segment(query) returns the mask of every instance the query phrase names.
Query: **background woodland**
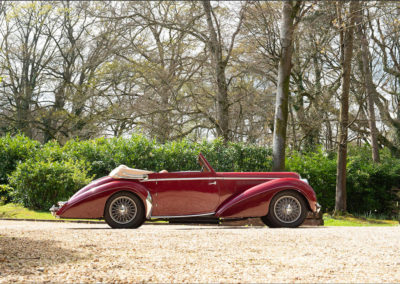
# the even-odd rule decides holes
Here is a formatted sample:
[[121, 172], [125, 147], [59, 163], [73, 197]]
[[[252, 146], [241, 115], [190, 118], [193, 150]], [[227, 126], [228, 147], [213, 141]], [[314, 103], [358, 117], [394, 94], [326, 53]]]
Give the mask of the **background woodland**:
[[[77, 2], [71, 1], [49, 2], [0, 2], [0, 136], [20, 134], [43, 143], [55, 141], [63, 145], [74, 139], [86, 140], [101, 137], [129, 137], [137, 132], [162, 145], [170, 141], [184, 139], [189, 143], [218, 138], [225, 146], [229, 143], [244, 143], [267, 149], [273, 149], [272, 166], [264, 169], [284, 169], [286, 157], [319, 152], [337, 159], [336, 209], [346, 211], [346, 189], [347, 146], [361, 147], [372, 164], [379, 164], [383, 159], [398, 159], [400, 155], [400, 6], [398, 2], [374, 1], [290, 1], [212, 2], [208, 1], [184, 2], [155, 1], [145, 2]], [[386, 190], [399, 186], [394, 181]]]

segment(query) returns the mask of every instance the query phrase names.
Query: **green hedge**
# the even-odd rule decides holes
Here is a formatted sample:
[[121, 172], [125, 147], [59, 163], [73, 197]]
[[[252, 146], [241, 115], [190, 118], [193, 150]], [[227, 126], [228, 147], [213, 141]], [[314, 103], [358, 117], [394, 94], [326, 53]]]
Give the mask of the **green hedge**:
[[[270, 149], [249, 144], [237, 143], [229, 143], [225, 145], [218, 139], [211, 142], [194, 143], [184, 140], [159, 144], [140, 135], [134, 135], [129, 138], [102, 138], [84, 141], [74, 140], [68, 141], [63, 147], [54, 141], [41, 145], [22, 136], [11, 137], [7, 136], [0, 138], [0, 166], [2, 170], [0, 177], [3, 186], [0, 195], [13, 195], [13, 198], [28, 207], [47, 210], [49, 205], [59, 200], [66, 199], [91, 179], [106, 175], [118, 165], [124, 164], [130, 167], [155, 171], [165, 169], [169, 171], [185, 171], [198, 169], [197, 154], [201, 151], [217, 171], [270, 171], [272, 164], [272, 154]], [[347, 183], [349, 212], [356, 213], [376, 212], [390, 214], [394, 208], [392, 188], [400, 185], [400, 160], [392, 158], [387, 150], [382, 151], [382, 164], [372, 164], [369, 148], [349, 148]], [[318, 200], [326, 210], [333, 210], [335, 200], [336, 164], [336, 153], [325, 153], [321, 148], [316, 151], [308, 153], [289, 152], [286, 161], [288, 170], [300, 173], [302, 177], [307, 178], [317, 194]]]
[[40, 143], [36, 141], [29, 139], [22, 135], [17, 135], [13, 137], [7, 135], [0, 138], [0, 184], [8, 184], [7, 177], [10, 173], [14, 171], [18, 164], [26, 160], [27, 159], [36, 155], [37, 151], [40, 147]]
[[40, 143], [36, 141], [30, 139], [22, 135], [17, 135], [13, 137], [7, 134], [6, 136], [0, 137], [0, 202], [6, 202], [10, 201], [10, 194], [12, 191], [8, 184], [8, 176], [15, 170], [18, 165], [31, 157], [34, 157], [40, 147]]
[[373, 212], [390, 214], [393, 211], [399, 211], [398, 205], [392, 201], [396, 198], [393, 189], [398, 189], [400, 186], [400, 160], [393, 158], [388, 150], [381, 151], [381, 158], [382, 162], [378, 164], [373, 164], [371, 157], [371, 151], [368, 146], [363, 148], [350, 148], [349, 154], [347, 179], [348, 195], [348, 211], [358, 213]]
[[298, 172], [302, 178], [306, 178], [315, 191], [317, 196], [318, 202], [323, 206], [323, 210], [331, 210], [334, 208], [335, 200], [336, 172], [336, 155], [325, 153], [320, 147], [316, 152], [304, 153], [294, 152], [290, 153], [286, 159], [286, 166], [288, 171]]
[[10, 186], [14, 189], [12, 196], [14, 200], [21, 203], [26, 207], [38, 210], [47, 210], [58, 201], [62, 200], [66, 200], [78, 190], [92, 180], [87, 174], [85, 164], [74, 161], [39, 161], [31, 159], [25, 162], [20, 164], [10, 177]]
[[[372, 162], [370, 147], [349, 147], [347, 166], [347, 208], [349, 212], [356, 213], [380, 213], [388, 215], [399, 211], [399, 209], [394, 201], [397, 197], [392, 189], [400, 187], [400, 160], [393, 158], [387, 150], [381, 151], [381, 156], [382, 162], [378, 164]], [[318, 201], [323, 205], [324, 211], [333, 211], [335, 204], [336, 178], [336, 154], [332, 153], [328, 154], [320, 149], [315, 152], [309, 153], [292, 152], [286, 160], [287, 170], [298, 172], [302, 177], [307, 178], [310, 184], [316, 192]]]

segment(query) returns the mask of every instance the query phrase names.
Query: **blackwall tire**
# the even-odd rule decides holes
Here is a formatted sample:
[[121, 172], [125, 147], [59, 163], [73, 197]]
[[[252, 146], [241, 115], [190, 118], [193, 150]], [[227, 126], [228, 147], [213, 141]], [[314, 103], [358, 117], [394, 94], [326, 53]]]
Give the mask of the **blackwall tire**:
[[303, 197], [300, 193], [293, 191], [282, 191], [274, 196], [270, 202], [269, 211], [267, 215], [261, 218], [264, 223], [268, 226], [272, 228], [295, 228], [301, 225], [304, 221], [307, 215], [308, 208]]
[[270, 228], [277, 228], [277, 225], [276, 225], [272, 222], [269, 220], [268, 215], [266, 216], [261, 217], [262, 222]]
[[127, 192], [120, 192], [113, 195], [107, 200], [105, 208], [104, 217], [106, 222], [110, 227], [119, 229], [126, 228], [138, 228], [144, 223], [145, 219], [145, 210], [143, 204], [139, 198], [135, 195], [131, 193]]

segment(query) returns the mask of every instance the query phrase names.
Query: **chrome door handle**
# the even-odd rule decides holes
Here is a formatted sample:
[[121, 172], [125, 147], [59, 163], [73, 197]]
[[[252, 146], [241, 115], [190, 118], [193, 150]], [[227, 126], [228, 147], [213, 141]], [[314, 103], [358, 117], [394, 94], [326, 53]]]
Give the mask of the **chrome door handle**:
[[215, 181], [213, 182], [209, 182], [209, 185], [216, 185], [218, 183]]

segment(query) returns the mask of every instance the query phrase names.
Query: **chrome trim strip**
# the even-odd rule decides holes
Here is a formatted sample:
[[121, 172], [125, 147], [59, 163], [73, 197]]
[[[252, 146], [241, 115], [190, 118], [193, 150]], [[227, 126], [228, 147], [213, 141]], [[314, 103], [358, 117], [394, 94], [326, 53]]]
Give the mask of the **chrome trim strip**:
[[151, 216], [152, 219], [158, 219], [175, 218], [183, 218], [198, 217], [207, 216], [211, 216], [215, 214], [215, 212], [213, 212], [211, 213], [198, 214], [192, 215], [187, 215], [171, 216]]
[[146, 219], [150, 219], [151, 218], [152, 208], [152, 198], [150, 193], [149, 190], [146, 198], [146, 208], [147, 206], [146, 213]]
[[269, 178], [263, 177], [265, 178], [249, 177], [248, 178], [242, 177], [244, 178], [236, 177], [207, 177], [203, 178], [170, 178], [150, 179], [146, 179], [140, 180], [140, 182], [157, 181], [167, 181], [186, 180], [267, 180], [282, 179], [280, 178]]

